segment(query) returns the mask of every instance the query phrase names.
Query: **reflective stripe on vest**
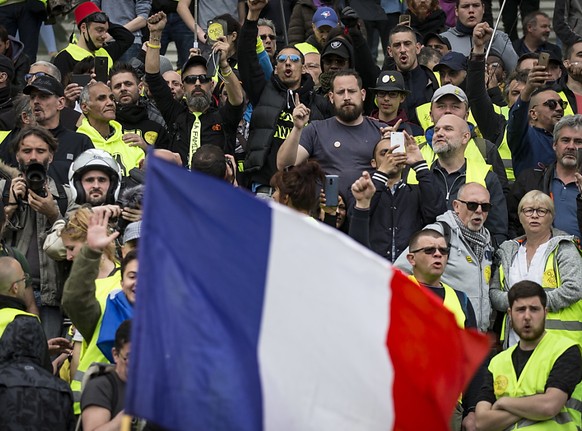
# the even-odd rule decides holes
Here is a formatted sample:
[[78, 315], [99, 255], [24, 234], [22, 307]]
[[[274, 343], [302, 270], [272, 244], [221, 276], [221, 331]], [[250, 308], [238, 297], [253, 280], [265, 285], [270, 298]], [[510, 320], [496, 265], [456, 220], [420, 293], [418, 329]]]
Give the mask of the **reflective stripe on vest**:
[[[517, 345], [495, 356], [490, 362], [489, 369], [493, 376], [495, 399], [506, 396], [513, 397], [525, 397], [545, 392], [545, 386], [550, 373], [557, 359], [569, 348], [576, 345], [574, 341], [547, 331], [537, 346], [517, 379], [512, 359], [512, 354]], [[507, 429], [549, 430], [578, 430], [575, 419], [577, 413], [564, 406], [558, 414], [551, 419], [544, 421], [521, 420]]]
[[74, 60], [78, 62], [89, 56], [93, 57], [98, 56], [107, 57], [108, 61], [108, 71], [113, 67], [113, 61], [108, 52], [104, 48], [100, 48], [94, 52], [90, 52], [79, 46], [75, 44], [71, 43], [63, 50], [69, 53]]
[[[485, 180], [488, 172], [492, 170], [491, 165], [486, 164], [477, 147], [473, 140], [471, 139], [468, 144], [465, 154], [466, 162], [466, 178], [465, 183], [474, 182], [478, 183], [486, 187], [486, 183]], [[431, 167], [435, 160], [436, 156], [431, 147], [425, 141], [424, 144], [419, 145], [419, 148], [423, 157], [427, 163], [429, 168]], [[410, 169], [406, 180], [408, 184], [418, 184], [416, 173], [413, 169]], [[468, 153], [467, 152], [471, 145], [474, 149]]]
[[0, 337], [2, 336], [6, 328], [17, 316], [22, 315], [30, 316], [38, 318], [38, 316], [18, 309], [12, 308], [2, 308], [0, 311]]
[[101, 311], [101, 314], [89, 343], [84, 339], [82, 345], [82, 349], [77, 370], [71, 382], [71, 389], [73, 393], [74, 403], [74, 411], [76, 415], [81, 414], [80, 405], [80, 400], [83, 376], [92, 363], [98, 362], [101, 363], [110, 363], [97, 346], [98, 335], [101, 327], [103, 315], [105, 308], [107, 298], [110, 292], [120, 287], [121, 278], [119, 270], [114, 275], [106, 278], [95, 280], [96, 287], [95, 296], [99, 303]]
[[[582, 345], [582, 299], [563, 309], [554, 312], [548, 311], [545, 327], [550, 331], [555, 331], [561, 335], [569, 338]], [[546, 262], [542, 279], [542, 286], [546, 292], [550, 292], [557, 288], [561, 285], [561, 280], [558, 268], [556, 254], [558, 247], [550, 253]], [[507, 291], [509, 291], [504, 274], [504, 269], [501, 264], [499, 268], [500, 278], [500, 285]], [[505, 340], [505, 330], [509, 320], [507, 315], [503, 323], [501, 335], [501, 340]]]

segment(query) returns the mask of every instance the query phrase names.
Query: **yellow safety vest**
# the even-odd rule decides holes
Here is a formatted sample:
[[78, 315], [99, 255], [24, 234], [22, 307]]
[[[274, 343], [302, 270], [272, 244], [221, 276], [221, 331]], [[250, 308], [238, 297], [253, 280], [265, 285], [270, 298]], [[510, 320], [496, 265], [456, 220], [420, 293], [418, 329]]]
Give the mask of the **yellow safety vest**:
[[108, 61], [108, 71], [113, 67], [113, 61], [108, 52], [104, 48], [100, 48], [94, 52], [91, 52], [81, 47], [76, 44], [71, 43], [62, 50], [69, 53], [74, 60], [78, 62], [89, 56], [93, 57], [100, 56], [107, 57]]
[[[466, 172], [466, 183], [475, 182], [487, 187], [485, 180], [488, 172], [492, 170], [492, 165], [486, 164], [479, 150], [473, 140], [471, 139], [468, 144], [465, 153], [465, 157], [467, 165]], [[427, 144], [425, 139], [424, 145], [419, 145], [420, 150], [429, 167], [430, 168], [436, 159], [436, 156], [431, 147]], [[407, 178], [407, 184], [418, 184], [415, 171], [410, 168]]]
[[18, 309], [12, 308], [2, 308], [0, 311], [0, 337], [2, 336], [6, 328], [17, 316], [21, 315], [25, 315], [35, 317], [38, 319], [38, 316]]
[[[568, 103], [568, 105], [564, 111], [563, 116], [571, 115], [575, 115], [575, 114], [570, 103]], [[557, 93], [563, 101], [569, 102], [566, 95], [563, 91], [561, 91]]]
[[[582, 346], [582, 300], [580, 300], [556, 312], [548, 311], [546, 322], [546, 330], [557, 333], [570, 339]], [[550, 253], [546, 262], [542, 282], [542, 286], [546, 292], [551, 291], [557, 288], [561, 285], [561, 280], [557, 263], [556, 253], [557, 248]], [[506, 286], [506, 281], [503, 267], [501, 264], [499, 268], [500, 280], [500, 284], [507, 292], [510, 286]], [[505, 333], [509, 318], [507, 315], [503, 322], [501, 336], [502, 342], [505, 338]]]
[[[431, 102], [428, 102], [421, 105], [416, 108], [417, 117], [419, 121], [420, 125], [423, 129], [425, 131], [434, 125], [430, 113], [431, 106]], [[467, 122], [475, 125], [476, 122], [470, 110], [469, 109], [468, 115]], [[474, 126], [474, 130], [477, 136], [482, 137], [482, 135], [478, 128], [479, 127]]]
[[[513, 397], [524, 397], [544, 393], [548, 377], [557, 359], [568, 349], [577, 344], [570, 339], [547, 332], [536, 347], [520, 375], [519, 379], [517, 379], [512, 360], [512, 354], [517, 345], [495, 356], [490, 362], [489, 369], [493, 376], [495, 399], [506, 396]], [[522, 419], [508, 429], [516, 429], [532, 431], [537, 430], [543, 431], [554, 430], [578, 431], [580, 413], [570, 406], [577, 404], [576, 399], [571, 399], [556, 416], [549, 420], [536, 422], [528, 419]], [[573, 395], [579, 393], [579, 384]]]
[[120, 271], [117, 271], [113, 276], [95, 280], [96, 288], [95, 296], [99, 303], [101, 311], [101, 315], [95, 328], [93, 335], [89, 341], [83, 339], [81, 354], [77, 370], [71, 382], [71, 389], [73, 393], [74, 405], [74, 413], [77, 415], [81, 413], [80, 402], [83, 376], [92, 363], [108, 363], [109, 361], [97, 346], [98, 335], [101, 327], [103, 315], [105, 309], [107, 297], [114, 289], [119, 288], [121, 279]]

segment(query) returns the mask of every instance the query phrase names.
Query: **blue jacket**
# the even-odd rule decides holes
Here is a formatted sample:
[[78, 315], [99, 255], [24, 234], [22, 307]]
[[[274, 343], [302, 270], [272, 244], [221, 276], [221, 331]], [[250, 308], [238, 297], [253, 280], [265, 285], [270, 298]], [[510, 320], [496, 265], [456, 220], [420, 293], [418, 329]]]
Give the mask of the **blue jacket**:
[[539, 164], [547, 166], [556, 161], [555, 153], [552, 147], [553, 143], [553, 138], [552, 134], [541, 128], [530, 126], [528, 120], [529, 106], [529, 102], [524, 102], [519, 97], [510, 110], [507, 128], [507, 141], [511, 151], [514, 170], [516, 177], [526, 169], [539, 167]]

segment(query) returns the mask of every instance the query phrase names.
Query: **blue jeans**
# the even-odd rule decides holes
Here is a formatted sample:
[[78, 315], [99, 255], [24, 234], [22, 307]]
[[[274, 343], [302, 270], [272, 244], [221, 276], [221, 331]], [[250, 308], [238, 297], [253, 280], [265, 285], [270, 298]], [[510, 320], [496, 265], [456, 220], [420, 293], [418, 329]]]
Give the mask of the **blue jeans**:
[[24, 2], [12, 4], [4, 6], [0, 6], [0, 22], [6, 29], [11, 36], [15, 36], [18, 31], [20, 40], [24, 45], [24, 52], [30, 59], [31, 63], [35, 63], [38, 49], [40, 28], [46, 15], [46, 11], [43, 14], [44, 6], [40, 1], [34, 2]]
[[182, 68], [189, 56], [189, 49], [193, 47], [194, 39], [194, 35], [182, 20], [177, 13], [171, 13], [167, 16], [168, 21], [163, 31], [161, 41], [161, 54], [165, 56], [169, 43], [173, 41], [175, 43], [178, 55], [178, 68]]
[[130, 46], [127, 50], [118, 60], [118, 61], [128, 63], [130, 62], [132, 58], [136, 57], [140, 51], [142, 46], [142, 44], [135, 44], [134, 42], [134, 44]]

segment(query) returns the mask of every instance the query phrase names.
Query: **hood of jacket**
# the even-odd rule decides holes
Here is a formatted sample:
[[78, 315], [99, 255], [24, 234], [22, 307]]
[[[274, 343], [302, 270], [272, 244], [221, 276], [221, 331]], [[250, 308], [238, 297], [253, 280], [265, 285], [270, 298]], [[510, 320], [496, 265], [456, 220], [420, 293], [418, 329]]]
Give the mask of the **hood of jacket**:
[[114, 133], [106, 139], [88, 122], [87, 118], [83, 118], [81, 126], [77, 130], [78, 133], [82, 133], [88, 136], [96, 147], [105, 145], [109, 143], [121, 140], [123, 135], [122, 128], [121, 124], [113, 120], [109, 122], [110, 126], [114, 129]]
[[286, 95], [285, 109], [293, 109], [295, 106], [295, 94], [299, 94], [300, 101], [310, 107], [310, 101], [314, 85], [311, 75], [303, 72], [301, 79], [301, 86], [296, 90], [291, 90], [283, 84], [273, 71], [271, 79], [275, 88]]
[[15, 63], [23, 52], [24, 50], [24, 44], [12, 36], [9, 35], [10, 45], [11, 49], [10, 50], [10, 58], [12, 59], [13, 63]]

